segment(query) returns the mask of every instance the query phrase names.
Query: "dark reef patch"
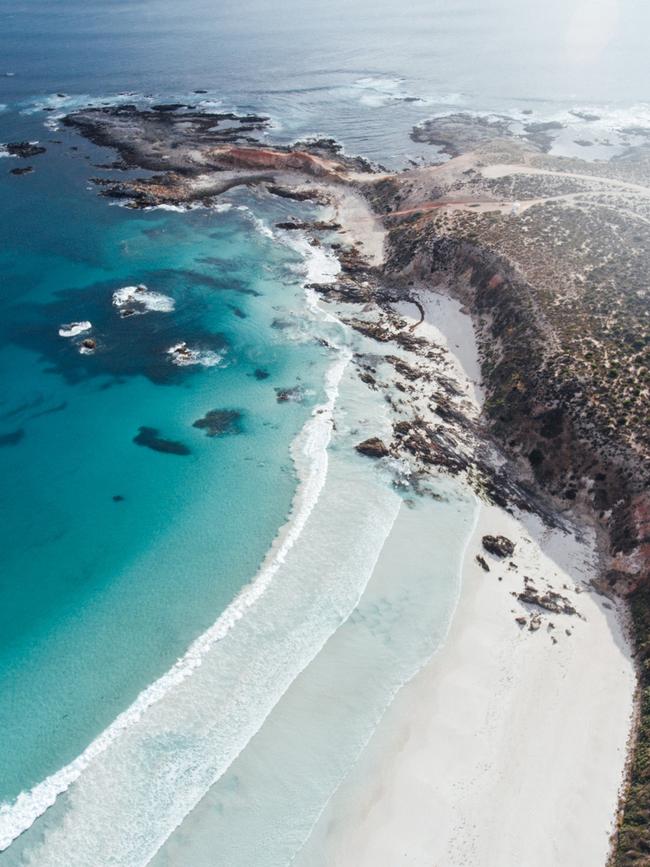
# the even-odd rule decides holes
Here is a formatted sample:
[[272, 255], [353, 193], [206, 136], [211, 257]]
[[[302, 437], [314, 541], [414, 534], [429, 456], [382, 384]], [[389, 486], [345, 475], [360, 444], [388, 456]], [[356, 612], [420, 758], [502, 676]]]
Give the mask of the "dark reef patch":
[[173, 272], [186, 281], [188, 284], [202, 286], [219, 291], [230, 291], [253, 296], [259, 296], [261, 293], [249, 287], [244, 280], [231, 276], [227, 278], [218, 277], [187, 269]]
[[24, 437], [25, 433], [24, 428], [20, 428], [5, 434], [0, 434], [0, 447], [5, 447], [17, 445]]
[[14, 408], [6, 411], [0, 415], [0, 418], [4, 419], [8, 419], [21, 414], [40, 405], [44, 402], [44, 396], [39, 394], [34, 398], [21, 404]]
[[204, 417], [193, 422], [193, 427], [200, 429], [205, 431], [206, 436], [211, 437], [226, 435], [238, 434], [242, 433], [242, 413], [236, 410], [220, 409], [208, 411]]
[[304, 387], [297, 385], [296, 386], [284, 388], [280, 387], [275, 389], [277, 402], [280, 403], [291, 402], [302, 403], [305, 397]]
[[143, 446], [162, 453], [180, 455], [187, 455], [191, 454], [191, 450], [184, 444], [178, 441], [167, 439], [160, 436], [158, 429], [145, 426], [141, 426], [137, 435], [133, 438], [133, 442], [139, 446]]
[[[180, 366], [173, 363], [168, 353], [169, 348], [184, 341], [223, 355], [229, 344], [224, 334], [210, 331], [202, 324], [206, 307], [206, 300], [202, 293], [187, 288], [187, 280], [176, 271], [164, 275], [139, 274], [119, 282], [101, 282], [79, 289], [63, 289], [51, 300], [43, 304], [27, 303], [16, 305], [11, 316], [0, 322], [0, 337], [7, 342], [24, 347], [38, 355], [47, 369], [74, 384], [97, 376], [118, 385], [139, 374], [157, 385], [178, 385], [203, 368], [199, 365]], [[136, 284], [144, 281], [165, 294], [182, 297], [182, 302], [173, 313], [153, 313], [122, 318], [112, 302], [112, 293], [121, 285]], [[96, 346], [93, 352], [82, 354], [76, 341], [63, 339], [58, 334], [58, 323], [87, 320], [92, 321]]]
[[46, 152], [46, 148], [34, 143], [26, 141], [20, 142], [11, 142], [6, 144], [5, 149], [10, 155], [22, 158], [27, 158], [36, 156]]

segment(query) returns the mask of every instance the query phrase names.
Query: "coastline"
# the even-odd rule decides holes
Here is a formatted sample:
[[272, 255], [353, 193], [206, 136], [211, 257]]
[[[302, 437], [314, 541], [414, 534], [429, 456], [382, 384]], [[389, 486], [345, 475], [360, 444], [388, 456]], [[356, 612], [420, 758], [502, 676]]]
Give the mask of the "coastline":
[[[460, 597], [445, 643], [416, 676], [398, 692], [358, 763], [324, 810], [295, 866], [382, 867], [402, 863], [451, 867], [466, 863], [497, 867], [518, 862], [534, 867], [556, 863], [591, 866], [607, 863], [627, 763], [636, 685], [635, 669], [623, 621], [623, 604], [598, 596], [589, 584], [597, 574], [593, 534], [585, 530], [583, 542], [559, 529], [550, 530], [530, 514], [510, 515], [497, 506], [480, 502], [477, 523], [464, 557]], [[515, 599], [523, 575], [569, 596], [579, 614], [572, 616], [541, 611], [540, 626], [520, 625], [514, 619], [538, 610]], [[516, 543], [512, 570], [480, 548], [483, 534], [503, 534]], [[490, 573], [484, 572], [475, 559], [478, 553], [488, 558]], [[434, 295], [427, 303], [429, 327]]]
[[[300, 536], [319, 498], [327, 476], [328, 448], [333, 429], [333, 414], [341, 379], [350, 360], [349, 351], [339, 346], [326, 371], [324, 381], [324, 401], [315, 407], [292, 442], [290, 450], [297, 481], [289, 512], [277, 532], [256, 571], [235, 595], [207, 629], [193, 640], [172, 666], [140, 691], [132, 702], [73, 759], [33, 786], [20, 792], [15, 799], [0, 804], [0, 854], [48, 813], [59, 797], [64, 797], [85, 771], [95, 763], [147, 713], [200, 669], [206, 656], [237, 624], [265, 593], [277, 573], [284, 565]], [[336, 261], [332, 256], [320, 261], [310, 247], [303, 250], [306, 281], [317, 273], [322, 280], [332, 280], [336, 271]]]
[[[543, 865], [560, 862], [589, 866], [605, 862], [617, 813], [617, 792], [623, 781], [635, 683], [629, 647], [618, 618], [622, 606], [596, 596], [591, 584], [598, 577], [593, 534], [578, 527], [583, 542], [557, 528], [551, 530], [529, 512], [512, 515], [499, 506], [480, 503], [477, 526], [465, 550], [460, 598], [447, 639], [429, 662], [399, 692], [360, 757], [323, 812], [295, 865], [393, 865], [397, 862], [455, 867], [462, 863]], [[369, 340], [349, 358], [351, 371], [390, 405], [392, 426], [356, 446], [362, 454], [383, 458], [398, 486], [400, 462], [413, 492], [426, 492], [432, 478], [459, 475], [476, 490], [500, 472], [503, 456], [483, 437], [481, 376], [472, 321], [457, 300], [399, 281], [391, 291], [390, 266], [382, 272], [385, 229], [362, 195], [353, 174], [347, 175], [357, 188], [328, 179], [315, 183], [294, 171], [247, 178], [256, 182], [284, 181], [288, 187], [267, 190], [287, 198], [310, 198], [330, 208], [343, 225], [336, 230], [347, 248], [339, 253], [341, 280], [309, 270], [307, 278], [324, 280], [305, 287], [311, 294], [342, 302], [341, 321]], [[483, 534], [508, 536], [517, 546], [510, 562], [490, 558], [480, 546]], [[550, 594], [561, 601], [562, 610], [550, 614], [547, 607], [521, 597], [532, 589], [531, 594]], [[308, 164], [318, 178], [324, 157]], [[564, 524], [564, 517], [546, 510], [545, 516]], [[332, 231], [332, 227], [314, 222], [313, 231]], [[320, 248], [322, 242], [314, 236], [304, 242]], [[499, 821], [494, 820], [493, 803], [499, 803]], [[477, 561], [477, 555], [487, 558], [487, 571]], [[321, 421], [332, 422], [333, 405]], [[410, 208], [392, 215], [412, 215]], [[383, 550], [377, 568], [385, 567]]]

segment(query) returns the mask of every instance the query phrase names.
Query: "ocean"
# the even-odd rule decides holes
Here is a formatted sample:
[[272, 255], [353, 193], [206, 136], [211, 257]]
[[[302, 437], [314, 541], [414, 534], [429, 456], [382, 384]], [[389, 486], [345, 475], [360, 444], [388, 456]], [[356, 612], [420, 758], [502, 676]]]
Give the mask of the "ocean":
[[[48, 151], [29, 160], [33, 174], [9, 174], [25, 162], [0, 154], [0, 380], [0, 732], [0, 865], [287, 865], [294, 859], [321, 811], [355, 761], [392, 697], [443, 642], [458, 597], [461, 558], [475, 517], [475, 498], [460, 484], [441, 480], [437, 500], [400, 493], [389, 474], [354, 452], [354, 442], [387, 429], [390, 421], [384, 399], [361, 384], [349, 365], [352, 353], [372, 349], [317, 301], [307, 284], [332, 277], [338, 265], [328, 253], [274, 227], [283, 218], [314, 215], [317, 208], [243, 190], [230, 191], [216, 208], [133, 212], [98, 196], [90, 181], [114, 157], [59, 126], [60, 115], [86, 103], [184, 101], [208, 110], [262, 111], [273, 119], [268, 140], [282, 142], [319, 134], [337, 137], [347, 150], [394, 169], [435, 156], [435, 149], [409, 139], [410, 128], [428, 116], [455, 111], [494, 112], [564, 122], [553, 149], [570, 155], [588, 122], [601, 140], [592, 157], [624, 149], [626, 127], [650, 122], [645, 41], [650, 13], [640, 2], [516, 3], [512, 0], [341, 4], [167, 2], [4, 0], [0, 12], [0, 142], [39, 141]], [[88, 321], [99, 351], [85, 355], [65, 326]], [[147, 301], [139, 315], [123, 317], [120, 298], [144, 284]], [[179, 365], [170, 348], [187, 344], [193, 363]], [[417, 538], [405, 563], [397, 542]], [[587, 121], [573, 113], [597, 113], [600, 121]]]

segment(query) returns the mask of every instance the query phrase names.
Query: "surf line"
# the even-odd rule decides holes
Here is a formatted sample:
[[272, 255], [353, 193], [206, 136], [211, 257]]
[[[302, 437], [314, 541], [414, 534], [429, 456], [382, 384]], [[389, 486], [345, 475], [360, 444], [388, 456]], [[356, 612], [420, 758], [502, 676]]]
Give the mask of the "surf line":
[[[163, 699], [173, 688], [181, 683], [200, 667], [205, 656], [216, 643], [220, 641], [264, 594], [301, 534], [325, 484], [328, 464], [327, 450], [333, 431], [333, 415], [342, 377], [352, 357], [352, 351], [346, 346], [334, 346], [338, 357], [327, 369], [325, 377], [325, 402], [316, 406], [292, 444], [291, 453], [296, 466], [299, 480], [289, 516], [279, 531], [254, 579], [244, 587], [208, 630], [194, 640], [184, 655], [163, 675], [143, 690], [129, 707], [115, 718], [75, 759], [28, 790], [20, 793], [13, 801], [0, 804], [0, 852], [5, 850], [55, 803], [59, 795], [67, 791], [96, 758], [106, 751], [122, 734], [139, 721], [149, 708]], [[328, 272], [326, 279], [334, 279], [334, 275]], [[307, 269], [314, 263], [307, 260]]]

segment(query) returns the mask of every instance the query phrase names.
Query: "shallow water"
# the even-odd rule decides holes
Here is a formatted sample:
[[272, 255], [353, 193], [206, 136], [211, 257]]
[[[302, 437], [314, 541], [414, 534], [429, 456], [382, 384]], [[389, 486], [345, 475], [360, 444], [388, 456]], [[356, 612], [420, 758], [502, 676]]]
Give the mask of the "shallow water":
[[[2, 434], [21, 431], [21, 439], [1, 447], [3, 518], [0, 529], [3, 554], [2, 663], [4, 689], [0, 695], [0, 718], [5, 742], [0, 777], [3, 798], [11, 797], [74, 757], [154, 676], [165, 671], [253, 574], [287, 513], [295, 484], [288, 446], [322, 392], [328, 352], [299, 334], [310, 325], [296, 317], [305, 307], [299, 256], [287, 245], [276, 244], [258, 232], [247, 211], [133, 215], [88, 197], [94, 207], [75, 213], [74, 200], [67, 198], [66, 232], [83, 234], [86, 248], [83, 276], [74, 253], [56, 245], [42, 226], [38, 253], [14, 248], [14, 262], [31, 276], [4, 275], [7, 297], [4, 318]], [[122, 319], [110, 301], [114, 289], [142, 281], [175, 299], [175, 309]], [[181, 338], [224, 356], [217, 367], [176, 368], [165, 352]], [[241, 412], [242, 433], [211, 438], [192, 425], [209, 411], [220, 408]], [[58, 336], [59, 324], [89, 318], [99, 347], [94, 356], [81, 356], [74, 342]], [[136, 446], [133, 441], [142, 426], [158, 429], [161, 437], [183, 444], [191, 453], [179, 456]], [[305, 402], [277, 404], [275, 389], [301, 384]], [[272, 220], [282, 217], [282, 205], [255, 203]], [[96, 210], [101, 217], [95, 222], [83, 211]], [[39, 284], [30, 283], [37, 269]]]

